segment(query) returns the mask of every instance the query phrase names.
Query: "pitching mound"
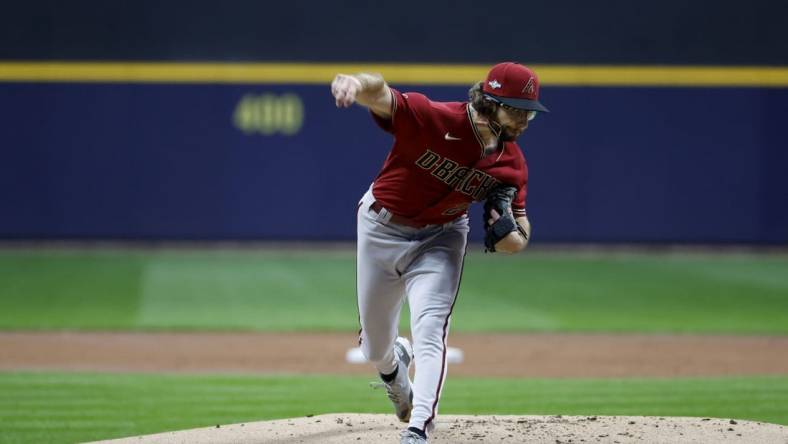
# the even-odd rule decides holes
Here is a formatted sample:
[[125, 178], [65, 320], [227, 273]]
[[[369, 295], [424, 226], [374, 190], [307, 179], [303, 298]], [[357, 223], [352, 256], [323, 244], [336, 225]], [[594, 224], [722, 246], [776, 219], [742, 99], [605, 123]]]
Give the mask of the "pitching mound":
[[[570, 443], [763, 443], [788, 444], [788, 427], [772, 424], [724, 419], [671, 417], [549, 416], [490, 416], [442, 415], [429, 443], [547, 443], [551, 444]], [[191, 444], [248, 443], [296, 444], [367, 443], [399, 443], [398, 434], [404, 425], [395, 421], [392, 415], [368, 414], [328, 414], [319, 416], [219, 426], [121, 439], [102, 442], [120, 444], [187, 443]]]

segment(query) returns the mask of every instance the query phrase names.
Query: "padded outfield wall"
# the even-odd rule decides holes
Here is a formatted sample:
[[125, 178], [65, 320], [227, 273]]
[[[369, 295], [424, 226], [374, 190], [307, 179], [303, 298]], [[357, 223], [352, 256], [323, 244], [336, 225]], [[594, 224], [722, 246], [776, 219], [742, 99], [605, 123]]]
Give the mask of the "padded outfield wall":
[[[519, 60], [537, 67], [543, 79], [542, 99], [554, 112], [536, 119], [521, 141], [530, 166], [528, 210], [539, 242], [650, 242], [788, 244], [788, 144], [784, 135], [788, 112], [788, 22], [785, 5], [755, 1], [745, 9], [735, 2], [662, 2], [651, 4], [565, 2], [497, 4], [506, 14], [473, 3], [403, 5], [382, 15], [360, 4], [344, 5], [349, 28], [337, 27], [324, 3], [287, 4], [187, 2], [81, 3], [38, 2], [10, 6], [0, 21], [0, 237], [4, 239], [175, 239], [350, 240], [355, 235], [354, 206], [383, 161], [391, 141], [361, 109], [336, 110], [327, 87], [333, 70], [378, 69], [399, 89], [422, 91], [437, 100], [463, 100], [470, 83], [484, 74], [484, 66], [499, 60]], [[479, 217], [474, 218], [472, 237], [479, 239]]]

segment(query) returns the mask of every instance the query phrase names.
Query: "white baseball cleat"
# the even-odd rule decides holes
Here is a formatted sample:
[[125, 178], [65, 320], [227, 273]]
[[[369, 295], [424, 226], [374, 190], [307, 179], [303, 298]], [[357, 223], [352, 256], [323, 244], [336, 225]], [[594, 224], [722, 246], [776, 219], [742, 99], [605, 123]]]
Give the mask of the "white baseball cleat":
[[425, 438], [413, 431], [407, 429], [402, 431], [400, 435], [400, 444], [427, 444], [427, 440]]
[[409, 422], [411, 413], [413, 406], [412, 401], [413, 395], [409, 373], [409, 369], [414, 357], [412, 348], [410, 343], [406, 338], [398, 337], [395, 342], [394, 348], [398, 363], [397, 374], [394, 380], [389, 383], [385, 382], [371, 384], [376, 388], [386, 388], [387, 395], [394, 405], [397, 416], [401, 422]]

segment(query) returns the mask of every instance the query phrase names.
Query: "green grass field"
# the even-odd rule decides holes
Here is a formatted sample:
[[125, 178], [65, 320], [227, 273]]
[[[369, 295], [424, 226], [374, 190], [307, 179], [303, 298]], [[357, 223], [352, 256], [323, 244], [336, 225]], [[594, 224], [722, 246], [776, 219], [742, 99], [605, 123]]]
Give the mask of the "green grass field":
[[[100, 251], [0, 251], [0, 329], [96, 329], [129, 330], [184, 329], [296, 331], [301, 330], [354, 331], [358, 326], [355, 296], [355, 260], [352, 252], [267, 251], [261, 252], [226, 251], [144, 252]], [[529, 253], [511, 257], [469, 253], [452, 326], [454, 331], [520, 331], [659, 332], [788, 334], [788, 256], [693, 254], [689, 255]]]
[[[349, 251], [96, 250], [28, 251], [0, 249], [0, 330], [167, 330], [356, 331], [355, 256]], [[788, 335], [788, 256], [735, 254], [554, 253], [535, 251], [512, 257], [469, 253], [452, 327], [454, 331], [475, 332], [510, 331], [767, 334]], [[390, 412], [386, 397], [367, 388], [367, 378], [330, 376], [312, 377], [215, 375], [160, 375], [0, 372], [0, 443], [76, 442], [204, 426], [334, 412]], [[442, 405], [442, 413], [628, 415], [730, 417], [788, 424], [788, 375], [767, 377], [675, 379], [529, 380], [448, 378]]]
[[[332, 376], [310, 377], [266, 376], [127, 375], [40, 373], [0, 373], [0, 443], [60, 443], [104, 439], [191, 428], [336, 412], [391, 413], [391, 406], [381, 392], [371, 390], [365, 378]], [[694, 379], [557, 380], [485, 379], [449, 378], [440, 409], [443, 414], [527, 414], [692, 416], [751, 419], [788, 425], [788, 381], [787, 377], [770, 377]]]

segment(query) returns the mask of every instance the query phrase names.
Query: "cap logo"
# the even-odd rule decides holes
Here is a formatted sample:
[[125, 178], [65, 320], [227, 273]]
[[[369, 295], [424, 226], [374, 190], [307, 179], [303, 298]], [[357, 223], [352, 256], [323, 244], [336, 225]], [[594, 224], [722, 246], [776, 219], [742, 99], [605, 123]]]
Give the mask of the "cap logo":
[[489, 81], [488, 84], [492, 89], [497, 89], [501, 88], [502, 85], [496, 80], [491, 80], [493, 81]]
[[533, 95], [534, 93], [534, 78], [530, 77], [521, 92], [529, 95]]

